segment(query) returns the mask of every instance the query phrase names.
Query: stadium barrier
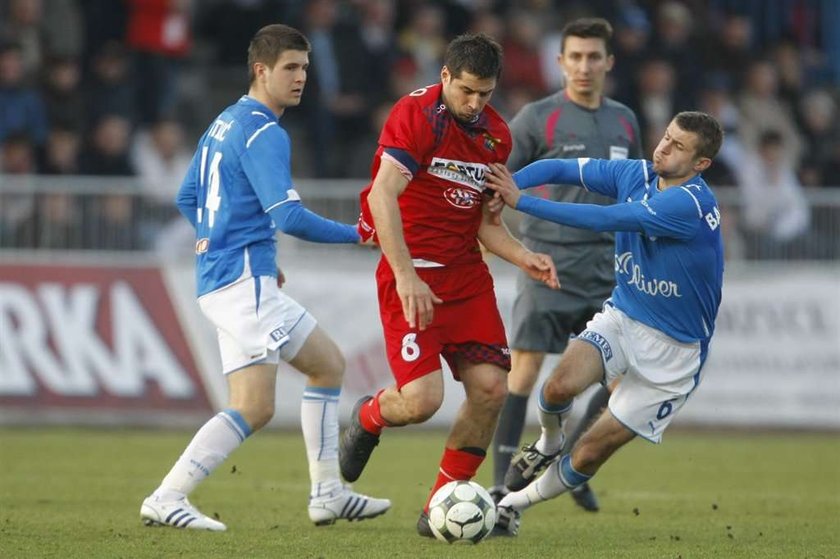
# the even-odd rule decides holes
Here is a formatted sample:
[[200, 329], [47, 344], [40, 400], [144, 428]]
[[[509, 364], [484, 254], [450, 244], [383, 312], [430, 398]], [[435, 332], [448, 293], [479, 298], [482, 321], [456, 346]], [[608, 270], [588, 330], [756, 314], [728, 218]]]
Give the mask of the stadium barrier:
[[[158, 227], [158, 250], [120, 249], [0, 248], [0, 424], [97, 424], [194, 426], [225, 401], [225, 386], [220, 371], [214, 333], [195, 303], [191, 248], [193, 239], [185, 221], [170, 214], [170, 228]], [[685, 425], [840, 429], [840, 262], [834, 261], [730, 261], [727, 265], [723, 302], [703, 382], [675, 423]], [[379, 255], [374, 249], [315, 245], [280, 236], [279, 263], [287, 275], [286, 291], [311, 310], [344, 351], [348, 365], [340, 412], [344, 417], [357, 398], [390, 382], [372, 276]], [[346, 222], [355, 220], [357, 185], [340, 184], [301, 187], [309, 207]], [[286, 368], [279, 377], [275, 426], [297, 426], [303, 378]], [[508, 264], [491, 259], [499, 304], [507, 321], [515, 292], [515, 272]], [[51, 193], [97, 199], [107, 194], [91, 181], [67, 190], [67, 183], [33, 189], [32, 199]], [[450, 424], [460, 400], [460, 385], [448, 380], [444, 405], [429, 425]], [[818, 200], [829, 215], [840, 213], [840, 203], [829, 196]], [[0, 187], [0, 200], [5, 202], [22, 192]], [[546, 374], [556, 359], [548, 359], [542, 374]], [[132, 191], [138, 205], [149, 201]], [[136, 215], [137, 231], [144, 216], [161, 214]], [[0, 213], [11, 211], [4, 203]], [[832, 242], [840, 243], [836, 230]]]

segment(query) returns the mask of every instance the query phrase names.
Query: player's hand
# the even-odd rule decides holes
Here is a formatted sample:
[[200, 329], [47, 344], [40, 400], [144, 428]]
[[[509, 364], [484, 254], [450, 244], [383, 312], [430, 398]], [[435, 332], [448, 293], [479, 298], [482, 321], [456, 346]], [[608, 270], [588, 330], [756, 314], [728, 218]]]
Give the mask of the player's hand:
[[511, 173], [504, 165], [497, 163], [492, 163], [489, 168], [489, 172], [486, 175], [485, 186], [495, 191], [508, 206], [515, 208], [522, 194], [514, 181]]
[[496, 192], [485, 192], [485, 202], [486, 210], [489, 214], [490, 223], [495, 226], [500, 226], [502, 223], [502, 219], [501, 215], [505, 205], [504, 201], [501, 197], [501, 195]]
[[428, 285], [414, 273], [402, 279], [398, 278], [396, 282], [396, 289], [401, 301], [405, 318], [411, 329], [417, 328], [422, 332], [432, 322], [434, 311], [434, 305], [444, 302], [434, 294]]
[[286, 281], [286, 278], [281, 268], [277, 267], [277, 284], [278, 288], [282, 288]]
[[363, 247], [376, 248], [379, 246], [375, 241], [372, 235], [367, 238], [360, 238], [358, 245]]
[[532, 278], [545, 284], [552, 289], [559, 289], [560, 285], [553, 259], [547, 254], [529, 252], [522, 263], [521, 268]]

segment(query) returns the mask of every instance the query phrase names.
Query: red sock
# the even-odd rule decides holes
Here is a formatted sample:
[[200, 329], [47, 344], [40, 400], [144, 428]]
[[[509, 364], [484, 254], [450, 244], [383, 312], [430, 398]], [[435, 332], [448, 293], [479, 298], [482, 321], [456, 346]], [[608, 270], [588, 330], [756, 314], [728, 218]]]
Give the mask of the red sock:
[[470, 450], [445, 448], [440, 464], [439, 472], [434, 486], [431, 491], [424, 507], [424, 511], [428, 512], [429, 503], [432, 497], [438, 489], [447, 483], [456, 480], [469, 480], [474, 477], [479, 467], [484, 460], [486, 455], [481, 449], [474, 448], [470, 448]]
[[373, 398], [361, 406], [359, 413], [359, 419], [362, 426], [365, 430], [375, 435], [380, 436], [382, 429], [389, 424], [382, 418], [379, 402], [379, 397], [384, 389], [376, 393]]

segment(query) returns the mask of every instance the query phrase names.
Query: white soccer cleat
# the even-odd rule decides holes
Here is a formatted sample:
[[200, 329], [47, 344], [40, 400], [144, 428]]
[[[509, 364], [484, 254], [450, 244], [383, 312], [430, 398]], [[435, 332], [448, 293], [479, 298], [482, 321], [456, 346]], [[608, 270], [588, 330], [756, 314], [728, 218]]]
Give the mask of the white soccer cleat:
[[186, 497], [176, 500], [162, 501], [153, 495], [146, 498], [141, 505], [140, 517], [146, 526], [170, 526], [175, 528], [214, 531], [226, 531], [226, 527], [223, 523], [208, 517], [203, 514], [190, 504]]
[[391, 506], [391, 501], [387, 499], [372, 498], [352, 491], [348, 487], [344, 487], [337, 496], [331, 495], [323, 497], [311, 498], [308, 507], [309, 517], [316, 526], [333, 525], [337, 519], [345, 519], [349, 521], [362, 520], [375, 517], [385, 513]]

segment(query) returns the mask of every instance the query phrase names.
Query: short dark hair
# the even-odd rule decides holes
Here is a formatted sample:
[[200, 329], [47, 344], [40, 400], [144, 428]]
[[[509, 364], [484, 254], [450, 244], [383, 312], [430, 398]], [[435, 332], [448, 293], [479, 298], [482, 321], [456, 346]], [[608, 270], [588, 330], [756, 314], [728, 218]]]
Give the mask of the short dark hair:
[[694, 133], [698, 136], [697, 156], [712, 159], [716, 156], [722, 144], [724, 133], [720, 123], [713, 117], [709, 114], [697, 111], [686, 111], [678, 113], [673, 119], [679, 128], [685, 131]]
[[489, 78], [497, 78], [501, 75], [503, 57], [502, 48], [498, 43], [484, 33], [464, 34], [457, 37], [450, 42], [445, 53], [444, 64], [454, 78], [460, 77], [461, 73], [465, 71], [482, 79]]
[[300, 31], [287, 25], [279, 24], [273, 24], [262, 27], [252, 38], [248, 48], [248, 64], [249, 84], [255, 81], [254, 64], [262, 63], [272, 68], [284, 51], [291, 50], [310, 52], [311, 48], [309, 41]]
[[570, 22], [563, 27], [562, 32], [561, 53], [563, 52], [566, 40], [570, 36], [582, 38], [597, 38], [603, 40], [607, 54], [612, 54], [611, 39], [613, 35], [613, 27], [608, 21], [602, 18], [580, 18]]

